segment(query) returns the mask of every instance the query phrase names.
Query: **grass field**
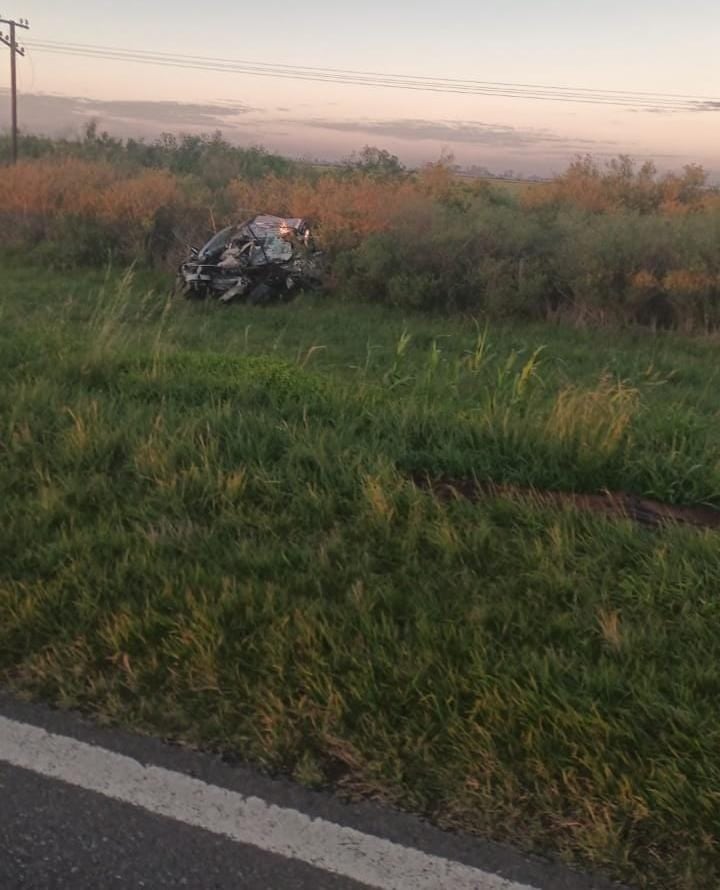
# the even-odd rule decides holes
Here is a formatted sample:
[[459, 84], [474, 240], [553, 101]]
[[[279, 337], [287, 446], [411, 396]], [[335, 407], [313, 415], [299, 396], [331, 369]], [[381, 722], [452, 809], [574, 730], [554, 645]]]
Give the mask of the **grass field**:
[[447, 475], [566, 491], [624, 490], [674, 503], [720, 505], [720, 410], [716, 340], [612, 330], [574, 330], [551, 326], [495, 327], [303, 297], [289, 307], [264, 309], [167, 302], [160, 278], [105, 273], [44, 274], [5, 260], [0, 314], [0, 680], [13, 688], [114, 721], [231, 753], [311, 785], [332, 785], [351, 795], [372, 795], [432, 819], [601, 869], [638, 887], [700, 890], [720, 885], [720, 713], [720, 542], [714, 533], [671, 527], [657, 531], [519, 500], [441, 501], [411, 483], [412, 474]]

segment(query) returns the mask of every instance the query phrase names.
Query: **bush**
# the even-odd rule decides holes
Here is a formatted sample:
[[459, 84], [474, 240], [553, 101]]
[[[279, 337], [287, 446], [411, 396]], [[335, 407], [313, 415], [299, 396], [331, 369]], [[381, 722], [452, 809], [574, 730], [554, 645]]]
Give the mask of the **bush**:
[[583, 322], [618, 322], [706, 330], [720, 326], [720, 196], [706, 188], [704, 170], [690, 165], [679, 175], [659, 176], [652, 165], [637, 167], [626, 157], [600, 167], [590, 158], [579, 158], [555, 183], [517, 193], [459, 180], [447, 158], [412, 174], [401, 169], [392, 155], [368, 148], [355, 165], [319, 174], [275, 164], [260, 149], [235, 150], [217, 137], [167, 137], [151, 145], [119, 141], [89, 132], [81, 146], [88, 157], [73, 157], [64, 142], [37, 142], [38, 154], [53, 145], [57, 154], [7, 168], [0, 180], [0, 234], [6, 247], [32, 251], [33, 258], [58, 268], [105, 263], [110, 255], [122, 262], [144, 261], [174, 266], [190, 243], [202, 244], [211, 230], [260, 212], [306, 217], [314, 224], [316, 240], [333, 262], [330, 288], [347, 298], [370, 300], [410, 309], [533, 318], [564, 316]]
[[571, 208], [530, 212], [517, 205], [505, 206], [480, 198], [466, 208], [434, 202], [397, 217], [391, 230], [371, 235], [336, 264], [335, 273], [346, 295], [361, 295], [371, 300], [426, 310], [534, 318], [563, 314], [598, 322], [621, 322], [708, 329], [720, 326], [720, 212], [668, 217], [626, 211], [603, 215]]
[[[181, 177], [192, 176], [211, 189], [223, 188], [234, 177], [256, 179], [272, 173], [287, 176], [299, 172], [300, 165], [257, 146], [243, 147], [233, 145], [224, 140], [219, 132], [211, 134], [165, 134], [151, 142], [129, 138], [125, 140], [112, 137], [106, 132], [98, 132], [97, 123], [91, 120], [79, 138], [61, 138], [55, 139], [22, 133], [19, 142], [19, 154], [23, 159], [64, 160], [87, 161], [93, 163], [103, 162], [123, 169], [126, 173], [149, 169], [165, 170]], [[0, 135], [0, 163], [8, 163], [11, 157], [11, 143], [9, 135]]]
[[695, 164], [685, 165], [682, 174], [670, 173], [660, 176], [654, 164], [648, 161], [638, 166], [630, 156], [622, 155], [609, 161], [602, 167], [589, 155], [577, 157], [567, 170], [548, 188], [528, 191], [525, 196], [527, 206], [539, 206], [545, 204], [571, 205], [593, 212], [635, 211], [641, 213], [682, 213], [702, 208], [705, 199], [708, 174], [701, 166]]
[[124, 262], [163, 260], [175, 242], [175, 226], [186, 228], [204, 218], [204, 228], [209, 225], [209, 217], [203, 205], [206, 196], [200, 188], [187, 188], [184, 181], [170, 173], [158, 170], [141, 170], [131, 173], [105, 162], [93, 162], [67, 158], [60, 160], [26, 161], [6, 170], [0, 181], [0, 234], [6, 247], [29, 249], [37, 260], [44, 260], [56, 267], [104, 263], [110, 252]]

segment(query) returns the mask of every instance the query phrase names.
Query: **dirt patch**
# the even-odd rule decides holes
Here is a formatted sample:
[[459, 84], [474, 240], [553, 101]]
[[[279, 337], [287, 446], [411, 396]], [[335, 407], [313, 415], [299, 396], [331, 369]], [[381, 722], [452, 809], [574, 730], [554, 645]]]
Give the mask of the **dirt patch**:
[[420, 474], [413, 474], [412, 480], [417, 487], [429, 491], [442, 500], [466, 499], [472, 501], [478, 501], [492, 497], [500, 497], [531, 502], [540, 506], [559, 507], [570, 507], [616, 519], [629, 519], [649, 527], [657, 527], [673, 523], [703, 529], [720, 529], [720, 510], [704, 506], [675, 506], [622, 492], [605, 492], [593, 494], [583, 494], [542, 490], [534, 488], [480, 481], [472, 479], [444, 477], [434, 478]]

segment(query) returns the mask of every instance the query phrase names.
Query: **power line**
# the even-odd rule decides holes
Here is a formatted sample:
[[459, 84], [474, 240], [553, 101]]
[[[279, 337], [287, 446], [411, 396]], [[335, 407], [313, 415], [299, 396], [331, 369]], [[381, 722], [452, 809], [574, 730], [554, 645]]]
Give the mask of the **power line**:
[[84, 58], [144, 63], [157, 66], [286, 79], [360, 86], [403, 89], [417, 91], [489, 96], [616, 106], [624, 106], [654, 110], [696, 111], [705, 110], [705, 104], [716, 100], [697, 99], [685, 101], [657, 100], [650, 102], [642, 97], [617, 97], [609, 95], [580, 95], [567, 90], [563, 92], [546, 92], [523, 89], [482, 88], [460, 85], [456, 87], [425, 80], [403, 81], [370, 77], [352, 77], [325, 75], [300, 69], [292, 72], [252, 66], [230, 65], [215, 63], [209, 64], [180, 60], [175, 61], [134, 53], [123, 53], [95, 52], [43, 47], [33, 44], [38, 51]]
[[14, 20], [0, 18], [0, 23], [9, 26], [9, 35], [0, 33], [0, 41], [10, 48], [11, 70], [11, 107], [12, 129], [12, 162], [16, 164], [18, 155], [18, 129], [17, 106], [17, 56], [25, 56], [25, 49], [17, 44], [16, 28], [29, 29], [29, 24], [26, 19]]
[[713, 97], [633, 91], [601, 90], [582, 87], [562, 87], [537, 84], [524, 84], [494, 81], [480, 81], [360, 71], [208, 57], [127, 49], [89, 44], [64, 43], [53, 41], [29, 41], [30, 45], [38, 51], [85, 58], [140, 63], [158, 66], [337, 84], [422, 91], [604, 105], [623, 106], [658, 111], [694, 111], [711, 110], [720, 100]]
[[544, 84], [459, 79], [434, 76], [422, 77], [415, 75], [325, 67], [301, 66], [242, 59], [233, 59], [151, 51], [137, 50], [93, 44], [84, 44], [54, 41], [38, 41], [36, 45], [59, 48], [144, 55], [173, 60], [188, 60], [235, 65], [251, 65], [263, 68], [310, 71], [322, 73], [368, 77], [397, 78], [409, 81], [420, 80], [462, 85], [495, 87], [526, 88], [557, 91], [571, 90], [582, 93], [639, 97], [655, 97], [671, 99], [688, 99], [700, 101], [719, 101], [712, 97], [693, 94], [684, 94], [623, 90], [600, 90], [596, 88], [578, 87], [563, 87]]
[[[235, 63], [196, 57], [94, 47], [81, 48], [81, 45], [51, 45], [37, 42], [32, 44], [42, 51], [91, 58], [101, 58], [199, 70], [208, 70], [264, 76], [368, 86], [390, 87], [440, 92], [468, 93], [478, 95], [496, 95], [520, 98], [591, 102], [595, 104], [629, 105], [633, 107], [648, 103], [643, 94], [611, 94], [598, 91], [593, 94], [584, 87], [582, 95], [573, 88], [554, 88], [538, 87], [534, 89], [475, 86], [473, 82], [439, 80], [406, 76], [368, 75], [349, 76], [333, 73], [331, 69], [314, 69], [297, 66], [276, 66], [269, 63]], [[653, 107], [661, 106], [671, 110], [688, 110], [688, 102], [678, 101], [679, 97], [670, 96], [665, 99], [653, 100]], [[711, 99], [692, 98], [696, 106]]]

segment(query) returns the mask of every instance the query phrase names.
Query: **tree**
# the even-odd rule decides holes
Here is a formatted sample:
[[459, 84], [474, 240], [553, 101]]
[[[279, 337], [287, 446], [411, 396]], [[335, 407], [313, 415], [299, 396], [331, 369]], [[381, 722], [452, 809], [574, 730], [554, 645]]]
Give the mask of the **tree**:
[[359, 152], [355, 152], [346, 162], [346, 166], [353, 170], [362, 172], [370, 176], [378, 178], [395, 178], [404, 174], [406, 169], [397, 156], [384, 149], [367, 145]]

